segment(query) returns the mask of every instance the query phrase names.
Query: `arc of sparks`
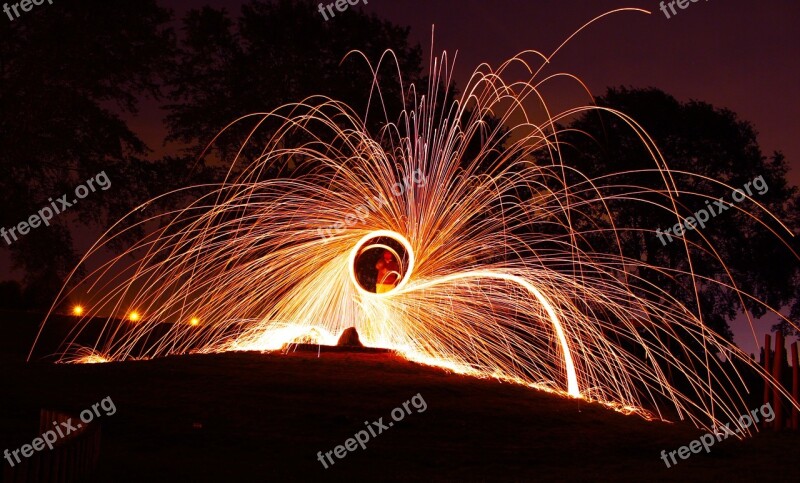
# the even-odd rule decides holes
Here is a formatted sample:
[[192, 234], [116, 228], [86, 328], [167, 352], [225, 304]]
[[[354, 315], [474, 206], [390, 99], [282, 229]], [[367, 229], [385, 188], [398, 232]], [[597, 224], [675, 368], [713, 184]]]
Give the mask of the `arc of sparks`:
[[422, 290], [433, 287], [436, 285], [469, 278], [484, 278], [510, 281], [520, 285], [533, 295], [546, 311], [555, 331], [562, 352], [567, 378], [567, 392], [570, 396], [578, 398], [582, 396], [579, 387], [577, 374], [565, 332], [563, 326], [552, 305], [535, 286], [523, 278], [512, 274], [483, 270], [477, 270], [469, 272], [454, 274], [409, 287], [406, 291], [417, 290]]
[[[683, 218], [676, 196], [683, 194], [678, 181], [692, 174], [670, 170], [650, 136], [631, 117], [608, 108], [581, 106], [553, 113], [540, 89], [555, 78], [575, 81], [581, 94], [591, 94], [579, 78], [565, 72], [538, 77], [555, 57], [527, 50], [495, 69], [481, 64], [453, 104], [441, 106], [453, 70], [445, 55], [431, 60], [427, 95], [401, 83], [404, 108], [397, 119], [389, 119], [378, 82], [379, 66], [369, 66], [375, 76], [368, 102], [380, 101], [386, 118], [378, 132], [370, 133], [367, 120], [342, 103], [319, 96], [238, 120], [259, 120], [250, 137], [271, 120], [278, 126], [255, 160], [236, 155], [222, 184], [181, 189], [162, 197], [177, 196], [202, 187], [208, 191], [182, 208], [154, 215], [128, 227], [129, 216], [119, 221], [83, 256], [82, 265], [135, 227], [145, 228], [148, 235], [77, 282], [74, 269], [40, 329], [39, 336], [59, 303], [74, 295], [82, 302], [82, 313], [60, 350], [61, 362], [98, 362], [236, 350], [276, 350], [296, 342], [334, 343], [340, 331], [355, 325], [364, 344], [390, 348], [408, 358], [480, 377], [493, 377], [600, 402], [621, 411], [688, 420], [706, 429], [732, 422], [742, 436], [752, 432], [735, 419], [749, 410], [744, 396], [749, 390], [740, 368], [745, 367], [775, 384], [784, 397], [790, 398], [782, 386], [738, 348], [708, 329], [698, 308], [695, 312], [644, 274], [686, 280], [687, 292], [696, 294], [698, 282], [717, 284], [740, 298], [759, 304], [798, 328], [776, 310], [738, 288], [729, 270], [729, 280], [704, 280], [694, 272], [691, 250], [703, 250], [728, 270], [709, 239], [684, 240], [688, 269], [667, 268], [626, 254], [622, 234], [641, 235], [645, 228], [620, 226], [608, 202], [622, 200]], [[560, 148], [561, 123], [592, 109], [616, 116], [642, 141], [652, 166], [637, 172], [660, 175], [660, 186], [636, 186], [615, 179], [635, 172], [611, 173], [592, 179], [568, 165]], [[378, 295], [359, 286], [354, 265], [358, 254], [369, 241], [383, 236], [397, 241], [409, 255], [396, 288]], [[98, 334], [86, 335], [91, 322], [105, 320]], [[749, 215], [775, 217], [760, 204]], [[510, 68], [520, 66], [524, 77], [508, 80]], [[322, 240], [319, 234], [331, 227], [344, 226]], [[724, 351], [737, 365], [714, 357]], [[600, 248], [588, 240], [604, 235]], [[607, 13], [581, 27], [571, 38]]]

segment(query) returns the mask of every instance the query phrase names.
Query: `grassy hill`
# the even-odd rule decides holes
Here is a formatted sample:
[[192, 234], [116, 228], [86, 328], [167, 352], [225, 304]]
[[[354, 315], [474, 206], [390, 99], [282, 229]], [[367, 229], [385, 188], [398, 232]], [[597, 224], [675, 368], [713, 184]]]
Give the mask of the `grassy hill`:
[[[637, 416], [626, 416], [601, 406], [491, 380], [481, 380], [415, 364], [389, 353], [301, 352], [286, 354], [235, 353], [173, 357], [149, 361], [92, 365], [54, 365], [43, 362], [23, 363], [14, 347], [9, 341], [28, 337], [6, 323], [0, 346], [6, 351], [0, 379], [4, 391], [0, 424], [0, 449], [15, 449], [35, 438], [40, 407], [80, 411], [110, 396], [118, 412], [99, 418], [103, 431], [101, 465], [96, 482], [297, 481], [694, 481], [724, 480], [794, 481], [799, 474], [800, 438], [795, 434], [764, 433], [742, 442], [731, 439], [713, 446], [710, 454], [699, 453], [667, 470], [659, 454], [685, 445], [703, 433], [687, 425], [645, 421]], [[317, 459], [317, 451], [328, 452], [365, 428], [365, 421], [392, 421], [390, 413], [419, 393], [427, 407], [422, 413], [410, 405], [410, 414], [369, 441], [327, 469]]]

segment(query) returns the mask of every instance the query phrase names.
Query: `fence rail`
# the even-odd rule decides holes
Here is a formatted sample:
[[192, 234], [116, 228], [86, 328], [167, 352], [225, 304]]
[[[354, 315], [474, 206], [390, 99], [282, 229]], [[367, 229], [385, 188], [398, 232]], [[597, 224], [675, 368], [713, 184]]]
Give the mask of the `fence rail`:
[[[99, 461], [101, 434], [99, 423], [92, 422], [83, 425], [55, 443], [52, 450], [45, 449], [32, 455], [13, 467], [4, 464], [3, 483], [68, 483], [78, 481], [88, 475], [95, 470]], [[54, 428], [53, 422], [58, 424], [65, 423], [70, 419], [79, 422], [79, 418], [63, 412], [43, 409], [40, 413], [40, 419], [39, 430], [41, 434]]]

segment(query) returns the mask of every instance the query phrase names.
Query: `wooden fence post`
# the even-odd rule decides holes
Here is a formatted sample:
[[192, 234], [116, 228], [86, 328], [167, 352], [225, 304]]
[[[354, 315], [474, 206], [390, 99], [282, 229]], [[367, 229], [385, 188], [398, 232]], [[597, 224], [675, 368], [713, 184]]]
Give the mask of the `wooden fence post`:
[[782, 371], [783, 363], [784, 341], [784, 335], [779, 330], [776, 334], [775, 352], [773, 360], [773, 377], [776, 382], [773, 389], [773, 408], [775, 415], [774, 426], [776, 430], [782, 430], [784, 426], [783, 422], [782, 399], [780, 392], [782, 385]]
[[794, 402], [792, 409], [792, 413], [791, 424], [792, 430], [797, 431], [798, 427], [800, 412], [797, 407], [800, 402], [800, 359], [798, 356], [798, 347], [800, 347], [800, 340], [791, 345], [792, 369], [793, 376], [792, 389], [792, 394]]
[[765, 337], [763, 363], [763, 367], [765, 371], [764, 380], [763, 405], [770, 403], [770, 384], [768, 375], [772, 373], [771, 358], [771, 338], [770, 334], [766, 334]]

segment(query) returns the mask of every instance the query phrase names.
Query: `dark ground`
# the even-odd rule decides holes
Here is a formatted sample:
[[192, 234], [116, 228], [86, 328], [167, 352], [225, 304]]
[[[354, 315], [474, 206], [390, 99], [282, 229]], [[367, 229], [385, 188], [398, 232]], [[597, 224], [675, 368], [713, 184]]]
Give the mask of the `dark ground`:
[[[287, 355], [250, 353], [186, 356], [139, 362], [81, 365], [24, 364], [17, 344], [30, 334], [13, 323], [0, 324], [0, 381], [4, 391], [0, 416], [0, 449], [15, 449], [37, 437], [39, 407], [80, 411], [107, 397], [113, 398], [118, 413], [99, 418], [103, 432], [101, 466], [94, 481], [98, 482], [434, 481], [797, 481], [800, 470], [800, 435], [764, 433], [742, 442], [731, 439], [713, 446], [710, 454], [697, 454], [667, 470], [659, 457], [661, 450], [675, 450], [703, 433], [687, 425], [646, 421], [636, 416], [626, 416], [597, 405], [564, 398], [513, 385], [449, 374], [442, 370], [413, 364], [391, 354], [298, 352]], [[428, 408], [419, 414], [412, 406], [410, 415], [367, 443], [367, 450], [355, 450], [326, 470], [317, 460], [317, 451], [329, 451], [364, 428], [364, 421], [390, 420], [390, 412], [419, 392]]]

